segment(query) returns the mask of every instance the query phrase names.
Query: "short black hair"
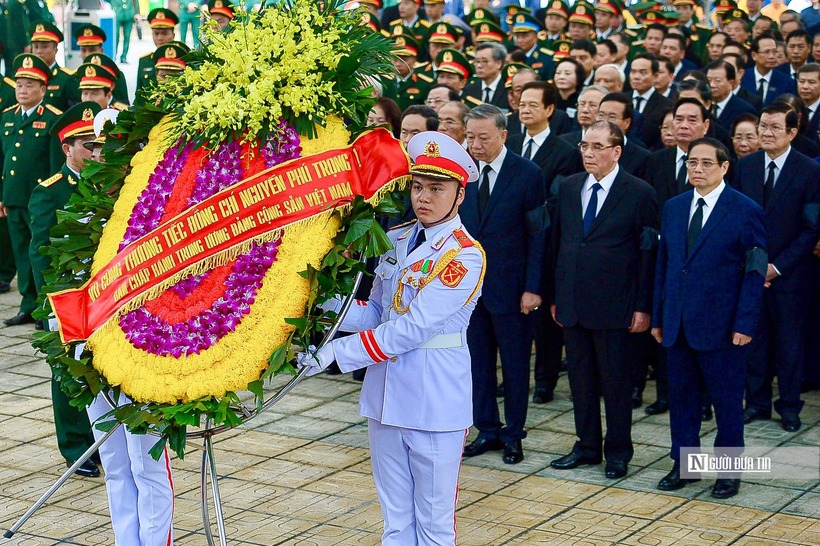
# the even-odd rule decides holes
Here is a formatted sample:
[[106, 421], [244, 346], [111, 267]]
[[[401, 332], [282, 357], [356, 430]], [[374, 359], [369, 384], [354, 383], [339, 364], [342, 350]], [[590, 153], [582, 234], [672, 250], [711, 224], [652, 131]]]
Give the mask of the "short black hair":
[[708, 83], [697, 79], [682, 80], [678, 84], [678, 91], [679, 95], [683, 92], [693, 90], [700, 96], [702, 102], [711, 102], [712, 98], [711, 88], [710, 88]]
[[708, 79], [704, 71], [697, 69], [691, 69], [693, 70], [688, 70], [681, 75], [681, 80], [692, 79], [705, 82], [708, 82]]
[[731, 58], [735, 60], [736, 68], [739, 70], [745, 70], [746, 66], [746, 56], [734, 53], [728, 53], [721, 55], [720, 60], [724, 60], [728, 58]]
[[448, 91], [448, 100], [453, 101], [457, 101], [462, 100], [458, 92], [450, 86], [446, 84], [437, 83], [429, 88], [428, 93], [428, 97], [430, 91], [441, 88], [446, 88]]
[[597, 49], [595, 43], [590, 40], [586, 39], [579, 39], [572, 42], [570, 47], [570, 51], [575, 50], [584, 50], [591, 54], [590, 55], [594, 57], [597, 53]]
[[786, 123], [787, 129], [796, 129], [800, 131], [801, 120], [806, 120], [808, 117], [808, 110], [804, 102], [800, 98], [795, 95], [789, 94], [783, 94], [778, 97], [768, 106], [764, 107], [761, 111], [761, 118], [764, 113], [773, 114], [782, 113], [786, 113]]
[[667, 34], [663, 40], [673, 39], [678, 42], [681, 51], [686, 51], [686, 38], [681, 35], [671, 34]]
[[597, 45], [604, 45], [612, 55], [617, 55], [617, 47], [615, 43], [610, 39], [604, 39], [597, 42]]
[[557, 104], [558, 98], [558, 91], [552, 83], [544, 81], [532, 81], [526, 83], [522, 88], [522, 92], [532, 89], [540, 90], [542, 92], [541, 101], [544, 107]]
[[430, 131], [437, 131], [439, 124], [439, 119], [436, 111], [429, 107], [424, 105], [412, 105], [403, 111], [401, 119], [403, 121], [408, 115], [418, 115], [424, 117], [426, 121], [426, 129]]
[[642, 59], [650, 61], [651, 70], [652, 74], [657, 74], [659, 68], [659, 64], [658, 57], [651, 53], [644, 52], [638, 54], [634, 57], [632, 62], [634, 63], [635, 60]]
[[716, 159], [720, 165], [722, 165], [729, 161], [729, 153], [725, 146], [718, 140], [710, 137], [702, 137], [695, 140], [689, 144], [688, 149], [691, 153], [691, 150], [698, 146], [707, 146], [715, 150]]
[[658, 56], [658, 62], [660, 67], [661, 64], [665, 66], [667, 71], [674, 74], [675, 66], [669, 58], [665, 56]]
[[633, 120], [634, 116], [634, 110], [632, 100], [626, 93], [610, 93], [603, 97], [603, 98], [599, 104], [599, 106], [606, 102], [616, 102], [624, 105], [624, 111], [623, 115], [624, 119]]
[[647, 35], [650, 30], [656, 30], [661, 31], [664, 36], [665, 37], [668, 33], [668, 29], [664, 24], [660, 23], [653, 23], [646, 27], [646, 33]]
[[795, 38], [803, 38], [807, 45], [811, 46], [812, 41], [809, 32], [802, 28], [799, 28], [789, 33], [786, 37], [786, 43]]
[[703, 103], [696, 99], [692, 98], [680, 98], [675, 104], [673, 110], [673, 116], [676, 114], [680, 107], [684, 105], [691, 104], [697, 106], [700, 113], [703, 121], [709, 120], [709, 112], [703, 104]]
[[737, 129], [737, 127], [742, 123], [751, 122], [756, 128], [759, 122], [759, 118], [754, 114], [749, 112], [745, 112], [735, 118], [731, 125], [730, 134], [733, 138]]
[[707, 64], [703, 69], [708, 73], [709, 70], [724, 70], [725, 75], [726, 79], [731, 81], [736, 79], [736, 71], [734, 66], [730, 63], [724, 60], [717, 60]]
[[759, 53], [760, 43], [763, 40], [768, 39], [772, 40], [777, 44], [777, 38], [770, 32], [764, 32], [752, 40], [751, 47], [751, 51], [755, 53]]

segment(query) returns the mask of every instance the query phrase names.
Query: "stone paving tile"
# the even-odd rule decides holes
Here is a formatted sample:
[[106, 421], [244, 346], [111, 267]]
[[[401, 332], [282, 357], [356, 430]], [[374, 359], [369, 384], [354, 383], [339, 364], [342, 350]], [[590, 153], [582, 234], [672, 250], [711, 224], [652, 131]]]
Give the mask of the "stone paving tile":
[[808, 519], [782, 514], [774, 514], [748, 532], [749, 536], [768, 540], [776, 542], [783, 542], [813, 544], [817, 544], [820, 536], [820, 521], [816, 520]]
[[623, 540], [621, 544], [639, 546], [660, 546], [685, 545], [689, 546], [733, 544], [740, 535], [727, 531], [705, 530], [690, 527], [661, 521], [656, 521]]
[[708, 530], [719, 530], [742, 534], [748, 531], [770, 516], [769, 512], [728, 505], [722, 505], [712, 502], [706, 502], [695, 500], [687, 503], [671, 513], [661, 518], [662, 521]]
[[810, 517], [811, 518], [820, 519], [820, 493], [807, 492], [786, 506], [782, 511], [784, 513], [793, 515]]
[[354, 426], [348, 423], [311, 418], [300, 415], [289, 415], [273, 423], [255, 429], [264, 432], [274, 432], [280, 434], [294, 436], [298, 438], [313, 440], [323, 439], [333, 434]]
[[551, 519], [536, 528], [537, 529], [583, 539], [619, 542], [651, 523], [652, 520], [615, 514], [604, 513], [576, 508], [572, 508]]
[[29, 412], [44, 408], [51, 408], [50, 394], [48, 399], [25, 396], [19, 394], [3, 393], [0, 395], [0, 414], [12, 416], [24, 416]]
[[567, 480], [561, 480], [536, 476], [528, 476], [498, 491], [497, 495], [506, 497], [519, 498], [535, 503], [548, 503], [560, 505], [566, 507], [574, 506], [599, 493], [603, 488], [599, 486], [586, 484]]
[[523, 545], [535, 545], [533, 544], [556, 546], [606, 546], [616, 544], [612, 541], [583, 538], [538, 530], [528, 530], [509, 542], [503, 543], [506, 545], [514, 546]]
[[720, 504], [732, 505], [769, 511], [778, 511], [782, 509], [802, 494], [800, 490], [775, 487], [752, 483], [742, 483], [738, 495], [730, 499], [715, 499], [711, 497], [711, 488], [697, 497], [698, 499]]
[[671, 512], [683, 504], [684, 500], [665, 495], [625, 490], [612, 487], [605, 489], [592, 497], [578, 504], [578, 508], [581, 508], [604, 513], [621, 515], [652, 519], [657, 519]]
[[332, 468], [347, 468], [363, 461], [369, 458], [369, 453], [366, 449], [353, 447], [340, 446], [325, 442], [318, 441], [310, 444], [304, 449], [289, 451], [278, 456], [280, 459], [312, 465], [324, 466]]
[[503, 544], [522, 533], [526, 529], [519, 527], [499, 523], [494, 520], [476, 519], [461, 517], [457, 517], [456, 526], [459, 546], [484, 546], [498, 544]]

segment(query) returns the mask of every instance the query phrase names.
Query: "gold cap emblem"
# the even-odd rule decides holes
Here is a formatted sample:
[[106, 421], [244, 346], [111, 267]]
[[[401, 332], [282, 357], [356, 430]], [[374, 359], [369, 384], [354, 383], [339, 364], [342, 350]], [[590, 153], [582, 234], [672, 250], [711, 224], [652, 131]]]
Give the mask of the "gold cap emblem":
[[557, 1], [553, 3], [553, 9], [562, 9], [563, 6], [562, 5], [560, 1]]
[[93, 30], [90, 28], [86, 28], [85, 30], [84, 28], [83, 36], [86, 37], [90, 37], [94, 36]]
[[516, 20], [515, 18], [516, 23], [523, 23], [526, 21], [526, 17], [522, 14], [520, 14], [516, 16]]
[[570, 44], [566, 43], [564, 43], [559, 46], [559, 51], [564, 52], [569, 52], [570, 50]]
[[96, 70], [93, 66], [88, 66], [85, 70], [85, 77], [91, 78], [96, 77]]
[[38, 32], [44, 32], [44, 25], [42, 24], [37, 24], [36, 27], [35, 31]]
[[474, 18], [477, 19], [481, 19], [485, 18], [485, 13], [483, 9], [478, 9], [474, 11]]
[[397, 45], [401, 47], [407, 46], [406, 45], [406, 40], [404, 39], [405, 38], [400, 36], [395, 39], [396, 46]]
[[489, 32], [490, 30], [490, 29], [489, 25], [485, 23], [486, 24], [482, 24], [480, 28], [480, 32], [485, 33]]
[[165, 19], [166, 17], [164, 11], [158, 11], [156, 15], [156, 19]]
[[508, 68], [508, 76], [511, 77], [513, 76], [517, 73], [518, 69], [519, 68], [513, 65], [510, 65]]
[[646, 15], [646, 20], [652, 21], [656, 20], [657, 15], [653, 12], [651, 12]]
[[431, 157], [435, 158], [440, 157], [440, 148], [438, 143], [434, 141], [428, 141], [424, 149], [423, 155], [427, 157]]
[[95, 55], [91, 57], [90, 62], [93, 64], [100, 66], [102, 65], [102, 61], [100, 56], [99, 55]]
[[586, 10], [584, 6], [578, 6], [577, 11], [576, 9], [577, 14], [581, 15], [585, 15], [586, 14]]
[[394, 27], [393, 31], [393, 35], [395, 36], [399, 36], [403, 35], [404, 31], [403, 30], [403, 25], [399, 25], [399, 26]]
[[215, 0], [214, 7], [217, 8], [221, 8], [223, 7], [223, 3], [222, 0]]
[[84, 110], [82, 118], [82, 121], [88, 122], [89, 121], [93, 121], [94, 117], [94, 115], [91, 109], [89, 108]]
[[437, 28], [436, 32], [440, 34], [445, 34], [447, 33], [447, 29], [446, 25], [442, 24], [440, 24]]
[[165, 54], [166, 58], [170, 58], [171, 59], [176, 58], [177, 54], [177, 53], [175, 49], [176, 48], [170, 47], [166, 49]]
[[446, 51], [443, 56], [443, 62], [453, 62], [453, 56], [451, 52], [447, 51]]
[[22, 67], [26, 69], [29, 69], [33, 67], [33, 61], [31, 57], [25, 57], [22, 62]]

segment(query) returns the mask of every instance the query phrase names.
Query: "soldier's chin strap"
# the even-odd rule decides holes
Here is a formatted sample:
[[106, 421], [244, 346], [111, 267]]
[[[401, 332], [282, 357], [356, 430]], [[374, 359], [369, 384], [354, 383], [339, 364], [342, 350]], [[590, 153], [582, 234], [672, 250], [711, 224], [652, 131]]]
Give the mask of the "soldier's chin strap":
[[[457, 203], [459, 196], [459, 190], [464, 187], [459, 184], [457, 180], [456, 182], [458, 185], [457, 191], [452, 205], [449, 211], [444, 216], [434, 223], [429, 226], [430, 227], [437, 225], [443, 222], [450, 217], [454, 210], [457, 205]], [[465, 191], [466, 193], [466, 188]]]

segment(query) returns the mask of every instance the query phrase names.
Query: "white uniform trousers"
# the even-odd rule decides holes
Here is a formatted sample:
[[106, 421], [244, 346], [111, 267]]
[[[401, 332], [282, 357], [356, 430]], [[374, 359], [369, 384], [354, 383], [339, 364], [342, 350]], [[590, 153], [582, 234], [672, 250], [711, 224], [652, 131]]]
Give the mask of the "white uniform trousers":
[[368, 419], [369, 439], [374, 479], [384, 519], [383, 546], [453, 546], [456, 540], [455, 511], [458, 494], [458, 476], [467, 431], [433, 432], [384, 425], [373, 419]]
[[[173, 513], [174, 493], [170, 460], [167, 447], [158, 462], [154, 460], [148, 452], [159, 438], [152, 435], [137, 435], [128, 433], [122, 425], [99, 449], [100, 456], [105, 473], [105, 481], [116, 546], [169, 546], [173, 544]], [[105, 434], [93, 426], [96, 420], [110, 411], [110, 407], [102, 396], [98, 396], [87, 410], [96, 439]], [[127, 403], [127, 398], [121, 397], [122, 402]]]

